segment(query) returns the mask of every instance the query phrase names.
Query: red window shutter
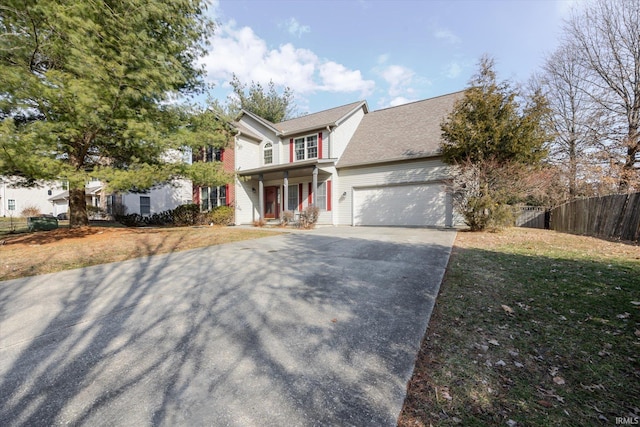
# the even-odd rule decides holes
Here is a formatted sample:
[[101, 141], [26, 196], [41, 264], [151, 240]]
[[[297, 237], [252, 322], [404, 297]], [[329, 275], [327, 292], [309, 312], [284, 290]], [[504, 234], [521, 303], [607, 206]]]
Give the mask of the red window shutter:
[[291, 138], [290, 141], [289, 145], [290, 157], [290, 163], [292, 163], [294, 158], [294, 147], [293, 138]]
[[200, 204], [200, 187], [198, 186], [194, 186], [192, 191], [193, 201], [194, 204]]
[[312, 190], [312, 183], [308, 183], [308, 205], [310, 205], [313, 203]]
[[321, 159], [323, 158], [323, 150], [322, 137], [322, 133], [321, 131], [318, 135], [318, 158]]
[[299, 202], [298, 209], [300, 211], [302, 210], [302, 206], [303, 200], [302, 201], [303, 193], [303, 185], [301, 182], [298, 186], [299, 197], [298, 198]]
[[[229, 197], [230, 197], [229, 188], [229, 184], [226, 184], [225, 187], [225, 196], [226, 206], [230, 206], [230, 202]], [[224, 154], [224, 151], [223, 152]]]
[[224, 161], [224, 157], [225, 149], [221, 149], [220, 154], [220, 160], [221, 162]]
[[327, 180], [329, 181], [326, 181], [326, 201], [327, 205], [326, 207], [327, 211], [331, 211], [331, 196], [332, 192], [331, 191], [332, 187], [331, 184], [332, 184], [331, 180]]

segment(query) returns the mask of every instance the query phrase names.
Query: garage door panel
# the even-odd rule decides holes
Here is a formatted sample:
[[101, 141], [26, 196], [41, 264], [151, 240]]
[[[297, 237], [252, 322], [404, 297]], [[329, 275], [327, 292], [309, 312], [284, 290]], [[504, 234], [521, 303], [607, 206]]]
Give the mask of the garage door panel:
[[390, 226], [444, 226], [446, 215], [446, 195], [440, 184], [417, 184], [379, 187], [362, 189], [354, 189], [354, 225]]

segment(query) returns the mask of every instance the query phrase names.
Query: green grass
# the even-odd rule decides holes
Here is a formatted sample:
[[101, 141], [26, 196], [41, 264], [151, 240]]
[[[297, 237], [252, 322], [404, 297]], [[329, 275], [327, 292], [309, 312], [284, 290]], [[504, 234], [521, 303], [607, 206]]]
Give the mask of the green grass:
[[401, 423], [410, 420], [427, 425], [503, 425], [510, 420], [520, 425], [593, 425], [601, 423], [615, 424], [616, 417], [640, 417], [640, 308], [637, 304], [640, 300], [640, 247], [550, 232], [514, 229], [507, 232], [496, 241], [484, 242], [481, 236], [461, 236], [467, 243], [455, 249], [421, 353]]

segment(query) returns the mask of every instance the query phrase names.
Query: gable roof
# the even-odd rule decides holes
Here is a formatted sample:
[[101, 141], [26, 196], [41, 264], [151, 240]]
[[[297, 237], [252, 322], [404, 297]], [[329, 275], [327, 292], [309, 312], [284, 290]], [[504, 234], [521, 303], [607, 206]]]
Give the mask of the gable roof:
[[400, 160], [438, 156], [441, 139], [441, 122], [452, 110], [455, 102], [462, 97], [464, 91], [450, 94], [398, 106], [375, 111], [365, 115], [351, 139], [337, 165], [339, 167], [352, 166]]
[[368, 107], [366, 101], [358, 101], [352, 103], [296, 118], [278, 123], [273, 125], [280, 131], [282, 136], [311, 130], [324, 128], [337, 125], [352, 113], [358, 109], [364, 107], [366, 112], [368, 112]]
[[237, 121], [232, 123], [233, 126], [238, 130], [239, 134], [248, 137], [257, 141], [261, 141], [263, 137], [260, 137], [239, 121]]

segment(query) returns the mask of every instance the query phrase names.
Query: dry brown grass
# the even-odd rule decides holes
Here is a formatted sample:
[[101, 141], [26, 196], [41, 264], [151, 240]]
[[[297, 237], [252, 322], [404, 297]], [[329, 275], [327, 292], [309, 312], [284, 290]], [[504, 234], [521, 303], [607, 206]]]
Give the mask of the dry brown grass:
[[61, 228], [56, 230], [6, 236], [0, 237], [0, 280], [4, 280], [124, 260], [133, 258], [185, 250], [272, 235], [275, 232], [271, 230], [213, 226], [169, 228], [120, 228], [91, 226], [75, 229]]

